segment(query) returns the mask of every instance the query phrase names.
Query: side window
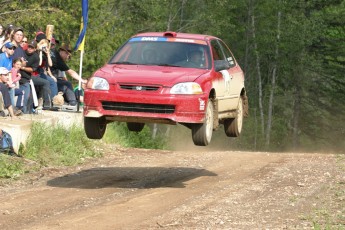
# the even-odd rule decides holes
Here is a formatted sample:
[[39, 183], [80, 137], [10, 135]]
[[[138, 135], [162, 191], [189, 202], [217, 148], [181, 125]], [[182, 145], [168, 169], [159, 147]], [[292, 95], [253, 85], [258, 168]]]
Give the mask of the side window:
[[230, 64], [230, 68], [234, 67], [236, 65], [235, 60], [231, 52], [227, 46], [225, 45], [223, 41], [219, 41], [221, 46], [222, 46], [222, 50], [223, 50], [226, 57], [226, 59], [229, 63]]
[[222, 49], [218, 42], [216, 40], [212, 40], [211, 43], [212, 52], [213, 58], [215, 61], [218, 60], [225, 60], [224, 53], [223, 55]]

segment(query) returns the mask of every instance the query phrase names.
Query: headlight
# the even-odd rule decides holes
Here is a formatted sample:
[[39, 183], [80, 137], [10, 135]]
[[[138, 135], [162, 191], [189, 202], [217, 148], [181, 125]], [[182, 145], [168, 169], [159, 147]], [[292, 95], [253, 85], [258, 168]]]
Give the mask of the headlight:
[[184, 83], [179, 83], [173, 86], [170, 91], [171, 94], [202, 94], [203, 92], [200, 85], [198, 83], [192, 82], [188, 82]]
[[98, 77], [93, 77], [88, 81], [87, 86], [87, 88], [98, 90], [109, 90], [109, 84], [106, 79]]

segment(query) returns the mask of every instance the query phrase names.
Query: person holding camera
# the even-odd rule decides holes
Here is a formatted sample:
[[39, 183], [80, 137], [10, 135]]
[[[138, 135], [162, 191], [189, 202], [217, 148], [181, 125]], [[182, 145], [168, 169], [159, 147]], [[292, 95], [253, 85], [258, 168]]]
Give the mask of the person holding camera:
[[52, 43], [52, 41], [47, 40], [47, 38], [45, 34], [41, 31], [40, 31], [36, 33], [37, 49], [40, 59], [40, 64], [37, 71], [39, 75], [39, 77], [48, 81], [49, 81], [51, 94], [50, 95], [51, 99], [52, 99], [58, 94], [57, 79], [51, 73], [49, 68], [53, 65], [51, 57], [50, 46]]
[[[27, 80], [31, 79], [32, 80], [34, 85], [39, 88], [37, 98], [42, 98], [43, 96], [43, 103], [39, 103], [38, 107], [49, 108], [51, 107], [50, 89], [49, 82], [47, 80], [40, 78], [37, 72], [37, 70], [39, 66], [39, 56], [37, 52], [36, 51], [37, 47], [37, 43], [34, 39], [28, 43], [28, 48], [26, 51], [27, 59], [28, 61], [26, 66], [21, 68], [22, 72], [21, 70], [22, 77], [20, 81], [22, 81], [23, 77]], [[30, 112], [28, 111], [26, 110], [26, 112]]]

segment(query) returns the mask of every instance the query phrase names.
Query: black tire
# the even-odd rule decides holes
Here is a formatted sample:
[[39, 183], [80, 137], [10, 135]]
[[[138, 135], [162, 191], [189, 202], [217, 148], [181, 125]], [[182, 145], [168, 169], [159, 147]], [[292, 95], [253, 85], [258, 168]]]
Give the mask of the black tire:
[[129, 131], [137, 132], [141, 132], [143, 129], [145, 125], [145, 123], [128, 122], [127, 122], [127, 127]]
[[207, 103], [207, 107], [205, 115], [205, 120], [203, 124], [192, 124], [192, 138], [195, 145], [200, 146], [207, 146], [211, 141], [213, 130], [213, 107], [212, 102], [210, 99]]
[[237, 117], [224, 120], [224, 130], [227, 136], [230, 137], [237, 137], [241, 134], [243, 123], [243, 102], [241, 96], [239, 99], [238, 106], [236, 112], [236, 116]]
[[98, 118], [94, 118], [84, 117], [84, 129], [86, 134], [89, 139], [100, 139], [103, 137], [106, 130], [106, 125], [107, 125], [106, 121], [104, 117]]

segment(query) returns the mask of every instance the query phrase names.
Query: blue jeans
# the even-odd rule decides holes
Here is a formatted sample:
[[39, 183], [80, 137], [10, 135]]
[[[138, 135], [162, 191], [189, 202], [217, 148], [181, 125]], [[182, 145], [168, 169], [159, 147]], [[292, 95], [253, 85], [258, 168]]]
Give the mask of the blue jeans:
[[46, 107], [50, 107], [52, 99], [50, 98], [51, 93], [49, 81], [44, 79], [37, 76], [31, 78], [31, 79], [33, 82], [36, 89], [37, 97], [40, 98], [42, 97], [44, 102], [43, 106]]
[[14, 102], [15, 94], [15, 88], [9, 88], [9, 91], [8, 89], [10, 96], [11, 104], [14, 108], [15, 104]]
[[[22, 101], [22, 99], [24, 96], [24, 91], [20, 90], [22, 89], [16, 88], [15, 91], [15, 96], [17, 96], [17, 101]], [[20, 104], [21, 107], [24, 105]], [[15, 104], [12, 105], [15, 106]]]
[[51, 95], [50, 93], [51, 99], [58, 94], [58, 89], [57, 84], [51, 77], [46, 75], [47, 74], [42, 73], [41, 72], [39, 76], [44, 79], [49, 81], [51, 93]]
[[18, 96], [17, 101], [19, 101], [20, 105], [20, 107], [24, 106], [21, 104], [24, 93], [23, 91], [17, 88], [9, 88], [9, 92], [12, 106], [14, 107], [12, 108], [16, 107], [15, 100], [15, 96]]
[[20, 99], [19, 101], [19, 97], [16, 104], [16, 107], [22, 109], [22, 112], [26, 114], [27, 114], [31, 111], [28, 111], [28, 100], [31, 93], [30, 83], [28, 81], [27, 83], [20, 85], [20, 90], [25, 93], [24, 94], [21, 101]]

